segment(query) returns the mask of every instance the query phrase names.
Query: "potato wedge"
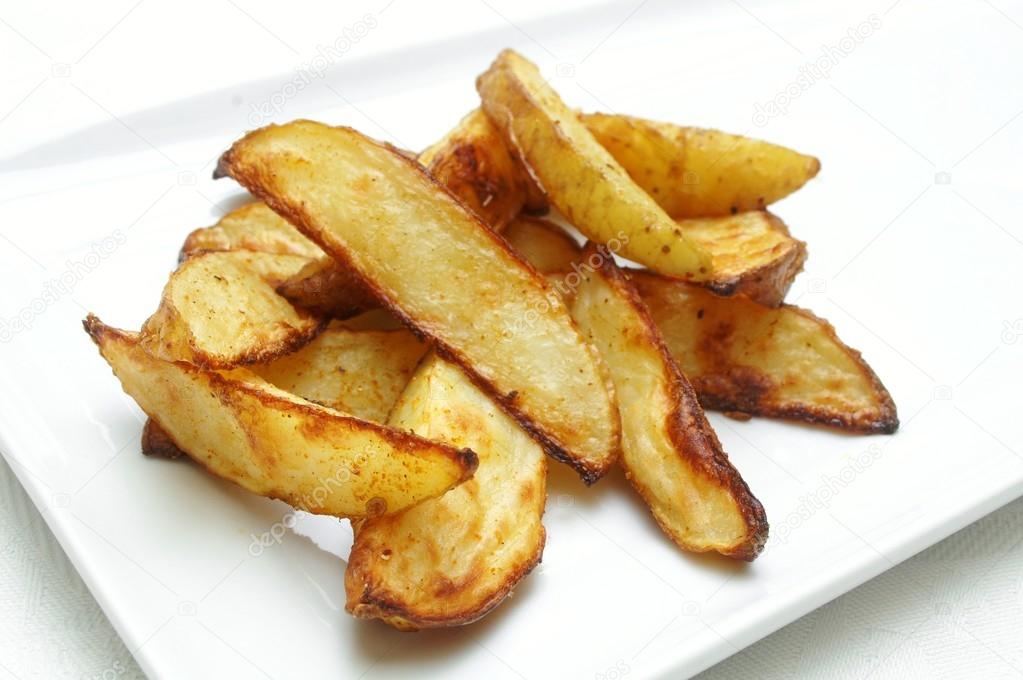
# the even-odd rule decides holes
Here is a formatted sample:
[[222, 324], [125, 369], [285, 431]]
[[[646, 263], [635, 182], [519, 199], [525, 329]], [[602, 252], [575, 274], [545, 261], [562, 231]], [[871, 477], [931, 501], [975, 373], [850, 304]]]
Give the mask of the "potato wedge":
[[379, 306], [375, 297], [356, 275], [329, 257], [323, 256], [317, 259], [309, 261], [303, 268], [277, 286], [277, 292], [293, 304], [318, 316], [339, 319], [346, 319]]
[[649, 194], [673, 218], [724, 216], [747, 211], [760, 210], [797, 190], [818, 173], [821, 167], [818, 159], [763, 141], [713, 130], [680, 126], [625, 116], [596, 113], [579, 115], [582, 121], [593, 136], [624, 168], [632, 179]]
[[734, 558], [753, 560], [763, 548], [769, 531], [764, 509], [726, 456], [697, 399], [695, 392], [669, 353], [660, 334], [640, 298], [613, 260], [590, 245], [584, 253], [584, 265], [571, 305], [573, 316], [602, 354], [612, 376], [619, 399], [622, 422], [622, 454], [620, 460], [631, 483], [646, 502], [664, 533], [682, 549], [698, 552], [714, 551]]
[[578, 259], [582, 249], [575, 239], [557, 224], [541, 218], [525, 216], [519, 216], [506, 227], [502, 234], [512, 247], [538, 270], [542, 272], [569, 270]]
[[454, 129], [438, 142], [422, 152], [419, 157], [420, 163], [443, 185], [478, 215], [485, 223], [498, 230], [519, 214], [530, 197], [537, 195], [537, 190], [529, 185], [534, 184], [524, 167], [505, 142], [500, 132], [480, 109], [475, 109], [464, 117]]
[[644, 264], [660, 272], [689, 280], [705, 280], [713, 275], [710, 255], [682, 234], [673, 221], [647, 193], [637, 185], [542, 77], [535, 65], [513, 51], [503, 50], [487, 71], [476, 80], [484, 111], [526, 163], [553, 205], [580, 231], [593, 241], [609, 246], [617, 254]]
[[214, 226], [198, 229], [189, 234], [179, 254], [179, 261], [183, 261], [196, 254], [209, 251], [251, 250], [270, 253], [299, 255], [308, 258], [324, 257], [323, 251], [311, 241], [302, 235], [286, 221], [261, 202], [254, 202], [242, 206], [228, 213]]
[[254, 131], [238, 142], [219, 160], [218, 175], [231, 175], [365, 281], [376, 297], [408, 324], [432, 340], [440, 353], [463, 367], [556, 458], [573, 466], [588, 484], [599, 478], [612, 463], [619, 449], [619, 427], [613, 391], [599, 358], [578, 332], [562, 300], [533, 268], [511, 251], [507, 243], [443, 189], [421, 167], [388, 147], [347, 128], [334, 128], [305, 120]]
[[859, 353], [840, 341], [831, 325], [806, 310], [789, 305], [771, 309], [741, 297], [722, 298], [696, 287], [648, 272], [629, 270], [630, 276], [665, 339], [668, 348], [692, 383], [705, 408], [805, 421], [866, 433], [893, 433], [899, 425], [893, 399]]
[[335, 324], [324, 331], [305, 347], [269, 363], [251, 366], [253, 372], [277, 387], [308, 400], [363, 419], [383, 423], [429, 347], [407, 331], [356, 331]]
[[355, 537], [345, 576], [348, 611], [359, 618], [379, 618], [401, 630], [468, 624], [480, 618], [497, 606], [540, 560], [546, 536], [541, 522], [546, 496], [546, 461], [542, 449], [508, 416], [455, 366], [431, 354], [420, 367], [399, 400], [389, 422], [394, 427], [458, 447], [470, 448], [479, 453], [479, 465], [473, 478], [442, 496], [395, 515], [364, 520], [355, 525]]
[[187, 360], [209, 368], [223, 368], [266, 361], [294, 350], [310, 341], [324, 327], [323, 319], [293, 306], [273, 289], [280, 281], [298, 272], [308, 261], [305, 257], [240, 250], [236, 251], [203, 253], [187, 259], [172, 275], [164, 290], [159, 308], [143, 325], [141, 342], [148, 351], [166, 360]]
[[795, 277], [801, 270], [807, 254], [805, 243], [791, 237], [785, 224], [775, 216], [765, 211], [752, 211], [724, 217], [682, 219], [677, 222], [679, 229], [691, 240], [699, 244], [712, 255], [713, 278], [701, 284], [718, 295], [727, 296], [741, 294], [767, 306], [777, 306], [782, 302]]
[[163, 361], [143, 349], [137, 335], [108, 327], [91, 314], [83, 323], [124, 388], [180, 449], [213, 473], [258, 494], [282, 500], [303, 511], [347, 517], [361, 517], [397, 512], [428, 498], [439, 495], [472, 476], [478, 460], [472, 451], [429, 441], [401, 431], [354, 418], [279, 390], [243, 368], [221, 373], [181, 361]]

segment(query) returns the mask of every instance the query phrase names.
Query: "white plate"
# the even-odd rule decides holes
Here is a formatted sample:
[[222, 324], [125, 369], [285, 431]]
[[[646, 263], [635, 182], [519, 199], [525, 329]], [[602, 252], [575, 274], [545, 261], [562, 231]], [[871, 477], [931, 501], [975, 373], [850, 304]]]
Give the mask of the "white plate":
[[[991, 29], [968, 10], [946, 8], [904, 16], [878, 8], [873, 32], [854, 46], [856, 59], [835, 56], [831, 79], [800, 86], [800, 66], [821, 56], [814, 44], [839, 42], [870, 13], [858, 8], [826, 19], [775, 6], [707, 8], [651, 3], [628, 19], [628, 30], [612, 31], [627, 13], [620, 4], [489, 31], [404, 51], [344, 61], [325, 78], [349, 103], [316, 83], [288, 101], [278, 119], [304, 116], [353, 125], [411, 148], [423, 147], [474, 105], [473, 79], [502, 45], [514, 45], [538, 60], [569, 102], [582, 106], [718, 127], [775, 140], [822, 157], [822, 177], [777, 207], [796, 235], [810, 242], [811, 260], [789, 297], [834, 322], [842, 339], [862, 350], [897, 400], [904, 427], [893, 437], [859, 437], [765, 420], [741, 423], [710, 416], [732, 458], [765, 506], [773, 526], [769, 550], [751, 566], [680, 553], [666, 541], [619, 476], [586, 490], [562, 468], [552, 470], [544, 562], [492, 616], [471, 628], [407, 635], [345, 615], [342, 576], [350, 534], [345, 524], [318, 517], [285, 522], [286, 506], [251, 496], [186, 464], [142, 459], [137, 450], [142, 417], [78, 326], [87, 309], [116, 325], [135, 327], [151, 312], [185, 233], [214, 219], [241, 195], [233, 184], [209, 180], [212, 159], [252, 121], [244, 102], [259, 102], [281, 91], [291, 74], [267, 78], [106, 122], [1, 163], [2, 269], [0, 429], [4, 454], [141, 666], [154, 677], [390, 678], [416, 672], [454, 677], [673, 677], [694, 673], [913, 554], [1023, 492], [1018, 397], [1002, 384], [1021, 375], [1019, 197], [1018, 136], [1000, 128], [1022, 105], [1005, 83], [1020, 82], [1021, 60], [1003, 62], [999, 70], [966, 67], [1009, 48], [1015, 34]], [[792, 83], [788, 113], [753, 124], [755, 102], [768, 102]], [[924, 60], [940, 46], [956, 63]], [[31, 328], [11, 329], [9, 320], [20, 313]]]

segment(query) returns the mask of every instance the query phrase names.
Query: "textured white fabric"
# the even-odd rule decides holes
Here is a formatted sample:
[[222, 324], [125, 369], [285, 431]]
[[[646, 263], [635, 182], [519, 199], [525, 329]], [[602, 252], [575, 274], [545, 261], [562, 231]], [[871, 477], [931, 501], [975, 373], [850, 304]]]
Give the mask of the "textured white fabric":
[[[817, 610], [698, 676], [702, 680], [741, 678], [939, 678], [958, 679], [1023, 677], [1023, 498], [998, 511], [855, 590]], [[144, 677], [6, 464], [0, 460], [0, 678], [116, 680]]]

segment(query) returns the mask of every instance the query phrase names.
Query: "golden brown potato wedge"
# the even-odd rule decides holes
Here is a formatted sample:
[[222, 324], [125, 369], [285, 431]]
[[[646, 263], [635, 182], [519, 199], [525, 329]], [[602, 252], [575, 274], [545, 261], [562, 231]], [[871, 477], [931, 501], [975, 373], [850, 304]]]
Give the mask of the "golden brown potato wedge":
[[532, 180], [518, 159], [506, 144], [501, 134], [480, 109], [475, 109], [464, 117], [454, 129], [438, 142], [421, 153], [418, 160], [435, 178], [493, 228], [500, 230], [524, 208], [529, 199], [537, 209], [537, 191]]
[[[772, 214], [760, 210], [726, 217], [685, 219], [676, 221], [678, 228], [710, 253], [714, 264], [714, 279], [699, 283], [720, 295], [742, 294], [770, 307], [780, 304], [806, 258], [805, 243], [792, 238], [783, 222]], [[519, 217], [507, 226], [503, 234], [514, 248], [542, 272], [568, 271], [580, 256], [581, 248], [573, 238], [555, 223], [539, 218]]]
[[632, 485], [644, 499], [661, 528], [680, 548], [698, 552], [712, 551], [750, 561], [760, 553], [767, 538], [768, 526], [764, 510], [727, 457], [705, 416], [694, 391], [671, 355], [636, 291], [610, 258], [590, 245], [584, 253], [585, 264], [572, 300], [572, 313], [582, 329], [601, 351], [613, 379], [619, 400], [622, 423], [622, 449], [621, 462]]
[[393, 513], [440, 494], [471, 477], [477, 462], [476, 454], [333, 411], [278, 389], [243, 368], [221, 373], [181, 361], [164, 361], [143, 350], [137, 335], [110, 328], [90, 314], [84, 325], [124, 388], [180, 449], [211, 472], [258, 494], [282, 500], [299, 509], [317, 513], [353, 517]]
[[680, 232], [674, 222], [646, 192], [637, 185], [542, 77], [535, 65], [513, 51], [503, 50], [487, 71], [476, 80], [484, 111], [526, 163], [553, 205], [580, 231], [592, 240], [609, 246], [615, 252], [666, 274], [690, 280], [705, 280], [712, 276], [710, 255]]
[[179, 255], [180, 262], [198, 253], [212, 251], [250, 250], [270, 253], [298, 255], [309, 258], [324, 257], [323, 251], [311, 241], [302, 235], [286, 221], [261, 202], [253, 202], [235, 209], [222, 218], [216, 225], [195, 230], [187, 237]]
[[546, 496], [546, 461], [541, 448], [508, 416], [455, 366], [431, 354], [420, 367], [399, 400], [389, 422], [394, 427], [455, 446], [471, 448], [479, 453], [479, 466], [473, 478], [437, 498], [390, 517], [369, 519], [358, 523], [345, 577], [348, 611], [359, 618], [379, 618], [400, 630], [458, 625], [474, 622], [499, 604], [540, 560], [546, 534], [541, 522]]
[[550, 272], [568, 270], [578, 260], [582, 247], [563, 229], [558, 225], [545, 219], [525, 216], [519, 216], [506, 227], [502, 234], [512, 247], [538, 270], [542, 272]]
[[236, 251], [203, 253], [186, 259], [172, 275], [164, 290], [159, 309], [142, 326], [142, 343], [147, 350], [166, 360], [187, 360], [210, 368], [223, 368], [266, 361], [294, 350], [310, 341], [324, 326], [322, 318], [296, 308], [275, 292], [275, 286], [282, 280], [297, 273], [308, 261], [305, 257], [240, 250]]
[[383, 423], [429, 347], [409, 332], [398, 330], [364, 331], [352, 330], [339, 324], [329, 327], [303, 348], [269, 363], [251, 366], [252, 371], [277, 387], [308, 400], [363, 419]]
[[446, 191], [417, 164], [388, 147], [347, 128], [333, 128], [306, 120], [270, 127], [249, 133], [222, 156], [217, 173], [234, 177], [345, 266], [360, 276], [378, 299], [411, 326], [432, 340], [440, 354], [459, 364], [558, 459], [573, 466], [585, 481], [592, 483], [613, 463], [619, 448], [619, 425], [612, 389], [598, 355], [581, 337], [560, 297], [536, 271], [510, 249], [509, 245]]
[[862, 432], [893, 433], [899, 425], [893, 399], [858, 352], [841, 343], [831, 325], [806, 310], [786, 304], [772, 310], [742, 297], [722, 298], [696, 287], [648, 272], [628, 271], [675, 359], [696, 390], [705, 408], [806, 421]]
[[686, 236], [709, 252], [712, 258], [713, 278], [701, 284], [722, 296], [741, 294], [765, 305], [776, 306], [781, 303], [795, 277], [801, 270], [806, 258], [806, 244], [791, 237], [785, 224], [775, 216], [765, 211], [752, 211], [724, 217], [682, 219], [677, 222], [679, 228]]
[[318, 316], [339, 319], [346, 319], [379, 306], [377, 300], [357, 276], [331, 258], [324, 256], [318, 259], [309, 261], [303, 268], [277, 286], [277, 292], [293, 304]]
[[821, 165], [818, 159], [767, 142], [713, 130], [679, 126], [620, 115], [593, 113], [580, 116], [586, 127], [638, 184], [671, 216], [677, 218], [722, 216], [761, 209], [797, 190], [818, 173]]

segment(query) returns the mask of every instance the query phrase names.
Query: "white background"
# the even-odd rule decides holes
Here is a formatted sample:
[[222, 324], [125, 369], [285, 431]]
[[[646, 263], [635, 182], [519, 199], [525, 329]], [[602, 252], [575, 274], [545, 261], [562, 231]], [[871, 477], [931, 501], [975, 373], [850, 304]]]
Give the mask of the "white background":
[[[736, 43], [733, 61], [678, 65], [706, 73], [704, 87], [677, 95], [696, 123], [775, 139], [824, 157], [822, 181], [857, 188], [837, 210], [854, 213], [870, 227], [852, 237], [810, 243], [810, 248], [837, 248], [878, 268], [853, 268], [849, 275], [863, 281], [882, 276], [917, 293], [919, 306], [881, 307], [872, 322], [928, 311], [931, 320], [915, 345], [894, 347], [881, 361], [907, 362], [928, 377], [903, 419], [950, 395], [974, 375], [997, 387], [999, 361], [1020, 349], [1012, 330], [1023, 309], [999, 309], [985, 316], [970, 308], [942, 309], [937, 278], [1003, 279], [975, 264], [978, 251], [1018, 260], [1023, 253], [1017, 212], [1011, 211], [1007, 190], [1019, 190], [1023, 5], [1003, 2], [922, 3], [899, 2], [786, 5], [756, 2], [691, 5], [689, 29], [733, 23], [759, 40]], [[485, 41], [494, 36], [535, 55], [558, 45], [558, 35], [532, 31], [532, 18], [551, 11], [550, 3], [466, 2], [442, 6], [437, 3], [235, 3], [228, 0], [166, 4], [147, 0], [102, 5], [2, 3], [0, 22], [0, 172], [81, 161], [86, 155], [141, 150], [140, 174], [170, 163], [186, 174], [202, 171], [202, 163], [165, 156], [182, 130], [155, 126], [145, 110], [184, 100], [180, 115], [194, 121], [196, 134], [232, 133], [247, 127], [251, 112], [247, 89], [221, 99], [202, 94], [234, 84], [258, 81], [298, 67], [367, 12], [378, 24], [342, 58], [347, 62], [423, 43], [457, 43], [468, 31]], [[1020, 548], [1023, 507], [1018, 502], [709, 670], [706, 677], [1014, 677], [1023, 674], [1023, 555]], [[4, 466], [0, 533], [0, 669], [15, 678], [133, 676], [137, 668]], [[794, 114], [777, 116], [761, 131], [750, 123], [755, 104], [769, 102], [795, 78], [799, 67], [871, 14], [881, 18], [881, 29], [834, 66], [834, 74], [788, 103]], [[973, 259], [927, 270], [935, 280], [901, 277], [901, 265], [929, 235], [919, 222], [926, 209], [961, 211], [965, 252]], [[598, 5], [589, 15], [603, 41], [568, 62], [580, 65], [607, 48], [627, 51], [631, 24], [656, 17], [657, 2]], [[384, 101], [365, 111], [360, 97], [346, 93], [351, 116], [369, 133], [415, 148], [429, 139], [403, 139], [403, 118], [424, 112], [388, 109]], [[841, 157], [827, 156], [828, 140], [819, 132], [856, 137], [878, 153], [872, 176], [844, 175]], [[0, 223], [0, 248], [5, 266], [24, 267], [47, 234]], [[988, 344], [947, 348], [935, 337], [945, 323], [978, 323], [996, 319]], [[920, 190], [876, 205], [877, 186], [903, 179], [887, 176], [897, 159], [903, 168], [910, 158], [918, 167]], [[848, 119], [805, 131], [797, 124], [802, 113], [827, 101], [846, 101]], [[991, 432], [978, 423], [969, 445], [1002, 448], [1019, 457], [1019, 430]], [[813, 259], [792, 293], [808, 305], [836, 272], [815, 270]], [[787, 68], [765, 70], [755, 89], [729, 87], [758, 66], [760, 50], [769, 51], [773, 64], [789, 51]], [[588, 90], [590, 108], [628, 108], [627, 97]], [[37, 145], [89, 126], [95, 133], [39, 149]], [[0, 202], [23, 200], [17, 186], [5, 189]], [[637, 113], [678, 119], [677, 109]], [[870, 335], [846, 317], [839, 328]], [[600, 83], [600, 73], [587, 73], [586, 84]], [[144, 208], [154, 198], [129, 197]], [[975, 182], [959, 191], [963, 173]], [[465, 108], [471, 105], [471, 87], [465, 86]], [[911, 222], [913, 238], [898, 229]], [[1017, 391], [1000, 396], [1018, 403]], [[1008, 323], [1004, 339], [996, 320]]]

